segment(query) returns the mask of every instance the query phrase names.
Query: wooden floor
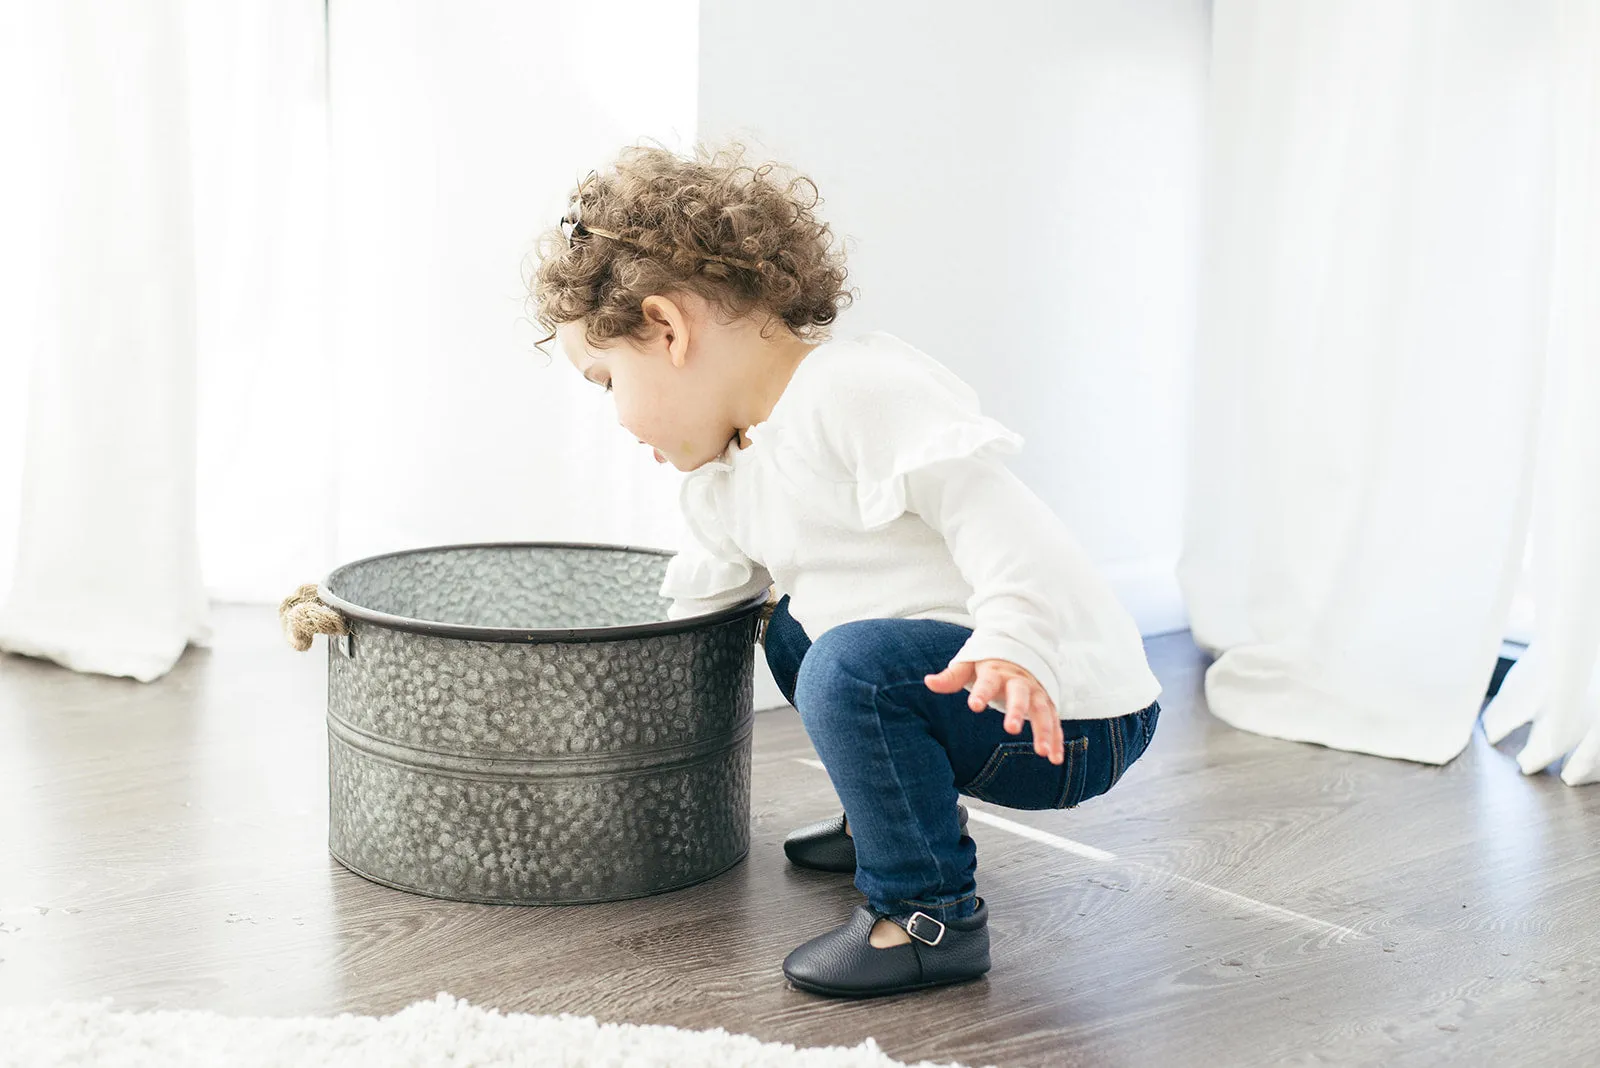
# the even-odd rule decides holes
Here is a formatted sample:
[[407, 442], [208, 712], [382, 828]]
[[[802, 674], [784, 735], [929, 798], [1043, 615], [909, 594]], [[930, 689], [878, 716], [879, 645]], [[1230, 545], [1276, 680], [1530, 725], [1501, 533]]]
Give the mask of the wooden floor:
[[1205, 713], [1202, 658], [1185, 634], [1152, 640], [1151, 659], [1165, 686], [1163, 719], [1151, 749], [1111, 794], [1070, 812], [1018, 812], [970, 802], [980, 890], [990, 903], [994, 969], [978, 983], [862, 1003], [821, 999], [788, 987], [779, 964], [790, 948], [843, 922], [860, 898], [847, 876], [791, 869], [780, 851], [785, 832], [839, 808], [794, 711], [760, 713], [754, 733], [753, 840], [750, 858], [714, 881], [668, 895], [607, 905], [525, 908], [444, 903], [376, 886], [344, 870], [326, 854], [325, 646], [297, 655], [280, 641], [272, 609], [222, 608], [215, 649], [192, 652], [158, 684], [80, 676], [36, 661], [0, 656], [0, 1004], [111, 996], [120, 1008], [209, 1008], [237, 1015], [386, 1014], [443, 990], [496, 1009], [736, 1031], [802, 1046], [855, 1044], [872, 1035], [892, 1057], [1006, 1065], [1371, 1063], [1596, 1064], [1600, 1044], [1600, 788], [1566, 788], [1551, 776], [1521, 777], [1509, 755], [1477, 739], [1460, 759], [1436, 769], [1237, 733]]

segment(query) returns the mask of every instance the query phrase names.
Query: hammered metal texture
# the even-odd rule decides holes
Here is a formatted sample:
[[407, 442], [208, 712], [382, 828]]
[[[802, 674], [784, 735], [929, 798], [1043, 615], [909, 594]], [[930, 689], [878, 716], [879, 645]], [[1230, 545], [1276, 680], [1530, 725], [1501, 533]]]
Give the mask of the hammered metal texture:
[[[548, 904], [609, 901], [664, 892], [709, 879], [748, 853], [754, 631], [754, 614], [675, 634], [596, 642], [481, 642], [426, 635], [351, 619], [349, 655], [329, 643], [330, 852], [346, 866], [376, 882], [440, 898], [497, 903]], [[468, 548], [374, 560], [335, 571], [329, 587], [350, 603], [388, 613], [463, 624], [534, 629], [650, 622], [664, 618], [658, 591], [667, 558], [646, 553], [553, 549], [548, 569], [540, 551]], [[562, 583], [569, 581], [583, 607], [570, 616], [560, 613]], [[446, 583], [447, 591], [407, 591], [410, 583]], [[499, 601], [500, 592], [522, 611], [545, 616], [518, 615]], [[599, 561], [601, 579], [582, 568]]]
[[523, 546], [470, 546], [413, 552], [361, 562], [338, 569], [329, 577], [330, 590], [354, 605], [409, 619], [487, 627], [543, 629], [603, 627], [663, 621], [668, 602], [658, 594], [670, 556], [626, 549]]

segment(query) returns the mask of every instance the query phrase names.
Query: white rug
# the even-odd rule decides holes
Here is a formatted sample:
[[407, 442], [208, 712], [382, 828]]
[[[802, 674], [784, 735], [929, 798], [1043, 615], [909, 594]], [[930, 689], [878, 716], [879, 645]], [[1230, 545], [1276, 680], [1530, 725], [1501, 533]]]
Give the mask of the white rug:
[[[433, 1001], [419, 1001], [388, 1017], [229, 1017], [206, 1011], [114, 1012], [107, 998], [97, 1002], [59, 1002], [43, 1006], [0, 1007], [0, 1067], [47, 1066], [225, 1066], [230, 1067], [364, 1065], [402, 1068], [502, 1066], [578, 1068], [582, 1066], [761, 1068], [905, 1068], [868, 1038], [856, 1047], [798, 1048], [719, 1030], [700, 1032], [656, 1025], [601, 1024], [590, 1016], [503, 1014], [439, 993]], [[966, 1068], [923, 1061], [911, 1068]]]

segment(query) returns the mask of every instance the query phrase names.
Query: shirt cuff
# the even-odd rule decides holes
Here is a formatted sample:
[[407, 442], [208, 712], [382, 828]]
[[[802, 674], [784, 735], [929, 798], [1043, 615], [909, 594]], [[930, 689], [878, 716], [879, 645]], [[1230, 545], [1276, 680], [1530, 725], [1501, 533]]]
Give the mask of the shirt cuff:
[[672, 599], [666, 614], [670, 621], [718, 611], [738, 604], [769, 588], [772, 580], [766, 570], [747, 561], [732, 561], [695, 553], [681, 553], [670, 560], [658, 595]]

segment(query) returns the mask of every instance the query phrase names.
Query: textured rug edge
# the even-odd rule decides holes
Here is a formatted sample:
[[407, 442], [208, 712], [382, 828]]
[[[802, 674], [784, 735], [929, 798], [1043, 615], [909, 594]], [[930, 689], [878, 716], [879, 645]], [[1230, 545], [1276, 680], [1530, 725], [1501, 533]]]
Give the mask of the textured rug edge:
[[441, 992], [381, 1018], [345, 1013], [329, 1017], [231, 1016], [207, 1010], [132, 1010], [116, 1008], [109, 997], [91, 1001], [60, 1001], [36, 1005], [0, 1006], [0, 1068], [54, 1068], [58, 1066], [214, 1065], [224, 1063], [241, 1068], [294, 1065], [522, 1066], [717, 1066], [761, 1068], [968, 1068], [956, 1062], [900, 1062], [886, 1055], [872, 1037], [853, 1047], [796, 1047], [718, 1028], [702, 1031], [652, 1024], [602, 1023], [590, 1016], [505, 1013]]

